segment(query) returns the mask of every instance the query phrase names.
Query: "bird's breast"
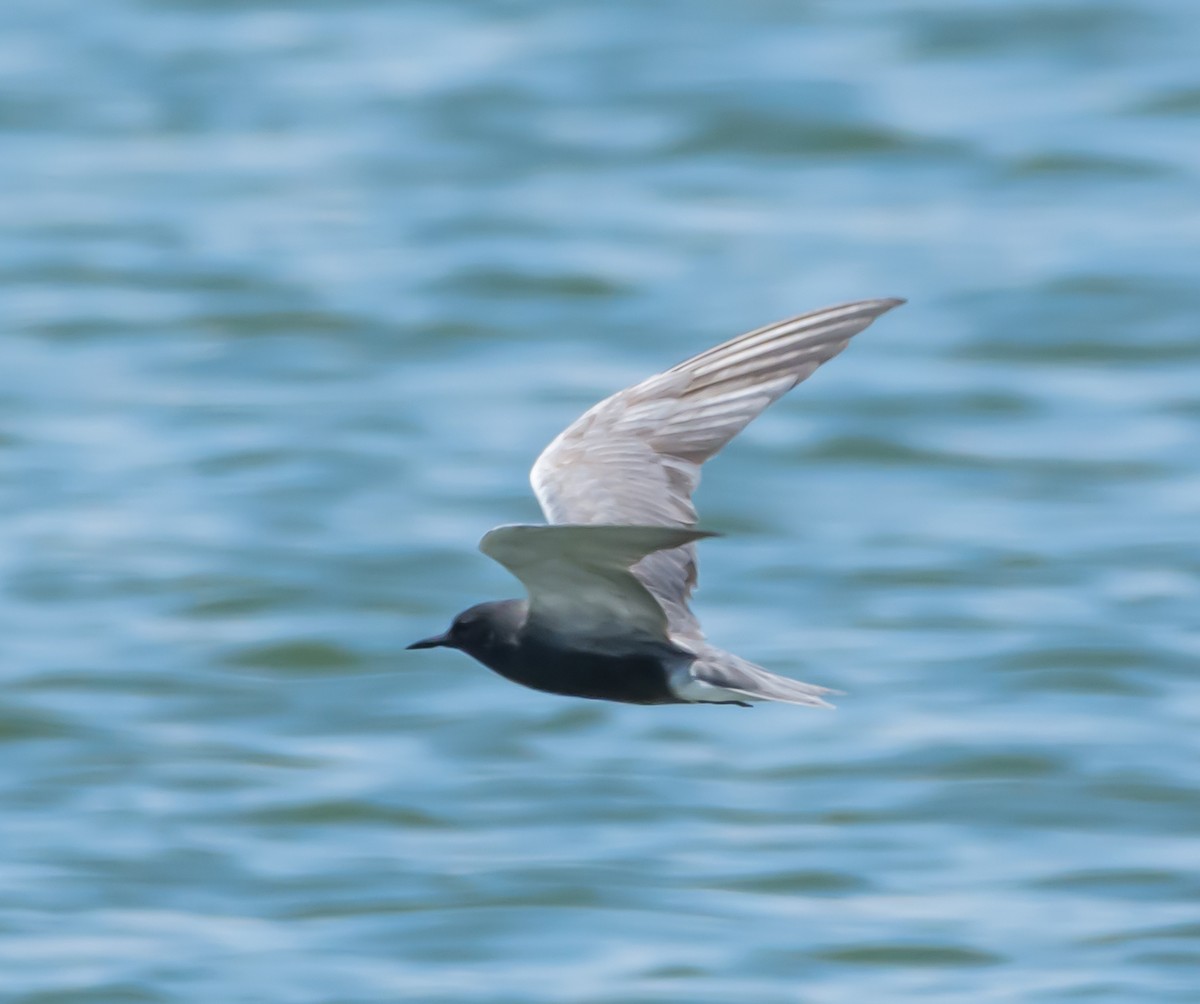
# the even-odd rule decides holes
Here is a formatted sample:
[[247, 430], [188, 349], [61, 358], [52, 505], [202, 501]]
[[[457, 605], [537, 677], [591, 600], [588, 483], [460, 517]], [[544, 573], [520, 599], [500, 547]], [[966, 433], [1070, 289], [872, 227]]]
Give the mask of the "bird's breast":
[[665, 646], [610, 653], [576, 645], [561, 639], [529, 633], [504, 650], [490, 653], [479, 660], [499, 674], [516, 683], [538, 690], [568, 696], [638, 704], [682, 703], [668, 687], [668, 665], [674, 661]]

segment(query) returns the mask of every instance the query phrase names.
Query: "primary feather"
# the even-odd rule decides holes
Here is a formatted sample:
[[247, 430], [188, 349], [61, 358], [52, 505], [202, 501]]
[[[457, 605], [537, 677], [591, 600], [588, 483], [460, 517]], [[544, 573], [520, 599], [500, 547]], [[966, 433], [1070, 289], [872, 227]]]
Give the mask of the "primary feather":
[[[553, 524], [623, 524], [693, 527], [698, 517], [691, 498], [699, 481], [701, 467], [765, 408], [843, 350], [851, 339], [880, 315], [905, 301], [895, 298], [860, 301], [803, 314], [739, 336], [615, 394], [594, 406], [553, 440], [533, 465], [530, 481], [547, 520]], [[663, 609], [673, 638], [700, 643], [704, 636], [688, 602], [697, 581], [696, 548], [691, 542], [646, 555], [631, 570]]]

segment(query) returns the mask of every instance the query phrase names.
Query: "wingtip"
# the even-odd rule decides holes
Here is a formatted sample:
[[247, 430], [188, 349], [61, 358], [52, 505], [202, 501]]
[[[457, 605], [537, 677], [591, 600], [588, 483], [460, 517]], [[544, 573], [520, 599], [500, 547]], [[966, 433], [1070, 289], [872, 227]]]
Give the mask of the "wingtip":
[[863, 321], [863, 328], [883, 314], [897, 307], [907, 303], [907, 299], [902, 297], [879, 297], [845, 302], [800, 316], [803, 318], [812, 318], [822, 316], [845, 317], [854, 317]]

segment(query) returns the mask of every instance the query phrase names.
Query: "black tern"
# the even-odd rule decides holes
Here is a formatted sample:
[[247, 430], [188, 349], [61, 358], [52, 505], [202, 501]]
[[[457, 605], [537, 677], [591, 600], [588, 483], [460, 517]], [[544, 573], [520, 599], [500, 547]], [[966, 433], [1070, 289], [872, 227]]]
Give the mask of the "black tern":
[[548, 525], [504, 525], [487, 532], [478, 546], [522, 581], [529, 598], [480, 603], [459, 614], [445, 633], [413, 643], [409, 649], [445, 647], [461, 650], [510, 681], [554, 694], [643, 705], [701, 703], [748, 706], [756, 700], [829, 707], [823, 696], [834, 691], [775, 674], [708, 643], [688, 602], [697, 582], [696, 541], [714, 535], [696, 528], [697, 516], [692, 500], [702, 465], [772, 403], [836, 355], [877, 317], [906, 301], [892, 298], [849, 303], [794, 317], [734, 338], [610, 397], [590, 409], [550, 443], [534, 464], [529, 478]]

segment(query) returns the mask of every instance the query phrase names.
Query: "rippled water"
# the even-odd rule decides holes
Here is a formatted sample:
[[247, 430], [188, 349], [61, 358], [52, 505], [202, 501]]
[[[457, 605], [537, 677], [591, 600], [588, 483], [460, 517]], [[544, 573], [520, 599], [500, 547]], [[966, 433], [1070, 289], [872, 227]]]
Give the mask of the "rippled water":
[[[0, 748], [0, 963], [6, 1000], [33, 1002], [642, 1002], [1194, 1001], [1200, 991], [1200, 547], [1200, 76], [1200, 13], [1186, 0], [797, 3], [234, 3], [227, 0], [9, 0], [0, 7], [0, 512]], [[845, 298], [910, 297], [711, 465], [699, 500], [707, 525], [728, 535], [704, 546], [699, 608], [714, 641], [775, 669], [848, 691], [835, 715], [790, 708], [644, 708], [576, 702], [517, 689], [456, 654], [403, 651], [465, 605], [515, 588], [473, 545], [493, 523], [537, 518], [524, 473], [543, 443], [598, 397], [741, 330]]]

